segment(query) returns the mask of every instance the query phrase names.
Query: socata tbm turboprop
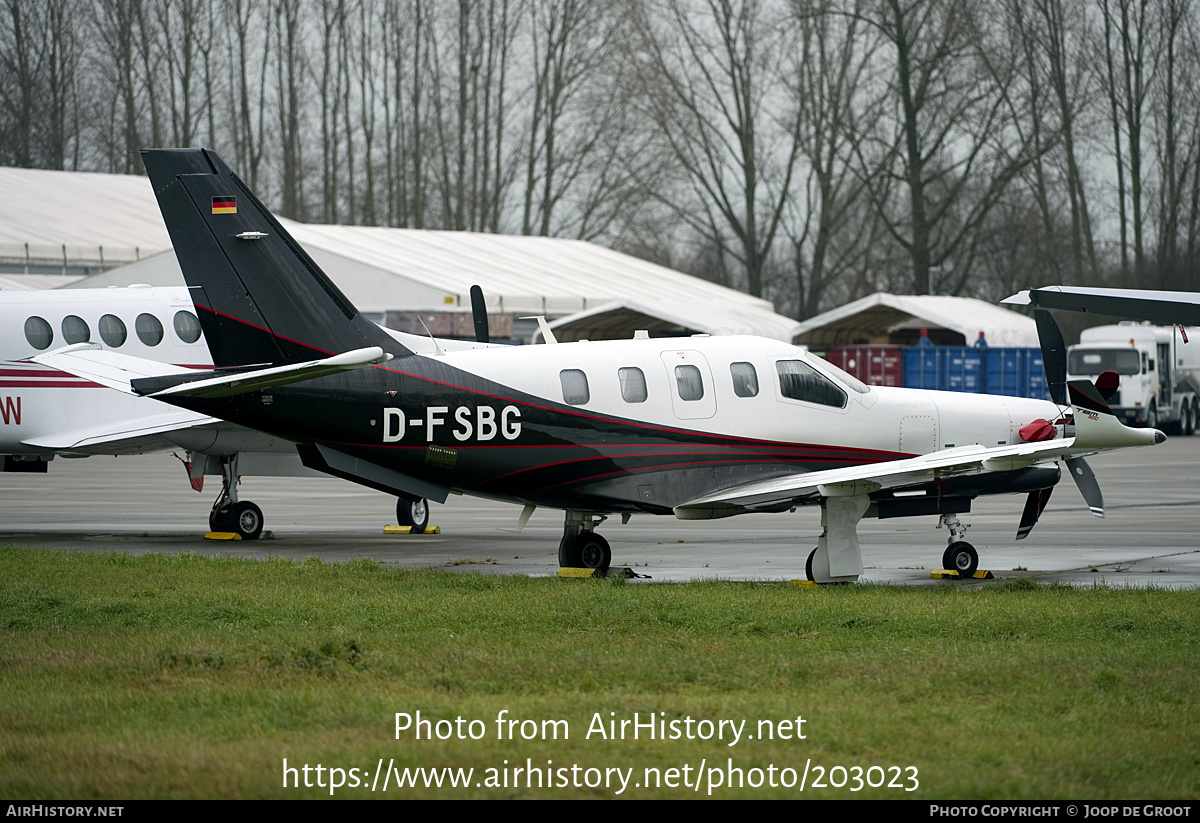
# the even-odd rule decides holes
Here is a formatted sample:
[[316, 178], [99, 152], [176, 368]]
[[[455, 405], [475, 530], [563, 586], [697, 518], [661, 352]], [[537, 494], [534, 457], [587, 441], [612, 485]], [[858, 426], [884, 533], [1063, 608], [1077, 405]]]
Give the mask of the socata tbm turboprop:
[[[397, 495], [400, 521], [423, 525], [426, 498], [443, 503], [450, 493], [464, 493], [524, 504], [521, 526], [537, 506], [566, 510], [559, 557], [562, 566], [607, 568], [612, 552], [595, 527], [610, 514], [673, 514], [682, 519], [709, 519], [751, 512], [778, 512], [809, 504], [821, 506], [823, 532], [808, 559], [809, 578], [822, 582], [856, 580], [863, 570], [856, 530], [860, 518], [938, 515], [951, 535], [942, 564], [967, 576], [979, 562], [958, 518], [980, 494], [1027, 493], [1018, 539], [1031, 530], [1060, 475], [1057, 460], [1068, 460], [1093, 511], [1103, 512], [1098, 488], [1082, 454], [1163, 441], [1160, 431], [1127, 429], [1110, 414], [1101, 395], [1089, 382], [1071, 386], [1071, 410], [1063, 405], [1062, 339], [1045, 347], [1057, 402], [868, 386], [791, 344], [745, 336], [643, 339], [415, 353], [365, 319], [224, 163], [210, 150], [143, 151], [143, 158], [214, 360], [211, 372], [171, 368], [79, 344], [34, 359], [123, 391], [147, 396], [291, 440], [306, 466]], [[217, 518], [262, 518], [254, 504], [236, 501], [236, 476]], [[1047, 313], [1038, 327], [1054, 326]]]

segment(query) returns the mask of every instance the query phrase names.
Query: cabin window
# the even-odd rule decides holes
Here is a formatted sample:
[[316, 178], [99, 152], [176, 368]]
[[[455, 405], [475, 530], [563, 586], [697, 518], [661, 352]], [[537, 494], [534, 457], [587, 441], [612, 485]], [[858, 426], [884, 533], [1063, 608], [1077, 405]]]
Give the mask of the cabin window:
[[197, 317], [193, 314], [185, 310], [181, 310], [175, 314], [173, 323], [176, 334], [183, 342], [191, 344], [199, 340], [201, 333], [201, 327]]
[[90, 340], [90, 329], [87, 323], [80, 317], [73, 315], [68, 315], [63, 320], [61, 326], [64, 341], [68, 344], [73, 344], [87, 342]]
[[119, 317], [111, 314], [105, 314], [99, 319], [99, 331], [102, 341], [110, 347], [115, 348], [122, 346], [127, 339], [127, 327]]
[[799, 360], [776, 361], [782, 395], [790, 399], [838, 408], [842, 408], [846, 405], [847, 397], [846, 393], [810, 366]]
[[568, 405], [583, 405], [589, 402], [590, 398], [588, 383], [585, 373], [581, 370], [569, 369], [560, 372], [560, 378], [564, 400]]
[[731, 363], [730, 368], [735, 394], [739, 397], [756, 397], [759, 391], [756, 371], [751, 363], [745, 362]]
[[54, 336], [52, 328], [48, 322], [39, 316], [31, 316], [26, 320], [24, 328], [26, 338], [30, 345], [39, 350], [45, 350], [52, 344]]
[[135, 319], [135, 331], [138, 337], [144, 345], [151, 347], [158, 345], [163, 339], [164, 331], [161, 322], [153, 315], [146, 313], [142, 313]]
[[683, 401], [699, 401], [704, 395], [703, 381], [700, 370], [695, 365], [680, 365], [675, 367], [675, 372], [678, 394]]
[[634, 367], [619, 368], [619, 376], [622, 398], [629, 403], [640, 403], [646, 401], [648, 393], [644, 374], [640, 368]]

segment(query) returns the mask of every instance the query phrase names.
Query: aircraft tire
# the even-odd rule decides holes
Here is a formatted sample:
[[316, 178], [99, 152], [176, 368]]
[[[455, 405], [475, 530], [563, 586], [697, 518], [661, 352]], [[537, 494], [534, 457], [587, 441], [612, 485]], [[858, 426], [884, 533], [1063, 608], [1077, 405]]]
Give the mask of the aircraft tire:
[[241, 501], [229, 507], [226, 519], [226, 529], [238, 534], [243, 540], [255, 540], [259, 538], [263, 528], [263, 515], [261, 509], [254, 503], [247, 501]]
[[209, 516], [209, 528], [210, 532], [224, 532], [226, 529], [226, 523], [228, 518], [229, 508], [224, 506], [224, 508], [211, 510]]
[[972, 576], [978, 568], [979, 562], [978, 553], [972, 545], [964, 541], [956, 541], [947, 548], [942, 559], [943, 567], [948, 570], [957, 571], [961, 577], [966, 578]]
[[593, 532], [583, 532], [576, 539], [576, 553], [579, 559], [579, 567], [594, 569], [605, 571], [609, 568], [611, 561], [611, 547], [605, 538]]
[[808, 555], [805, 566], [806, 578], [812, 582], [816, 582], [814, 577], [813, 568], [813, 562], [818, 548], [814, 548]]
[[412, 499], [401, 497], [397, 500], [396, 510], [398, 525], [403, 526], [409, 526], [411, 534], [423, 534], [429, 524], [429, 509], [427, 501], [423, 498]]
[[581, 568], [582, 564], [580, 560], [578, 536], [563, 536], [559, 543], [558, 554], [559, 566], [565, 568]]

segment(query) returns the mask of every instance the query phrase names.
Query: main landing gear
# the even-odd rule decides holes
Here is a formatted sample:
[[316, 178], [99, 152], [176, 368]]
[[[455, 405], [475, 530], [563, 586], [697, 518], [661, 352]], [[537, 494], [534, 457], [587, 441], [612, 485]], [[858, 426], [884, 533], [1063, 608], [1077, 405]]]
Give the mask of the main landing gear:
[[586, 568], [606, 571], [611, 564], [611, 549], [606, 539], [593, 531], [608, 517], [574, 510], [567, 510], [565, 519], [563, 536], [560, 542], [558, 552], [560, 566], [568, 568]]
[[399, 497], [397, 500], [396, 513], [398, 525], [410, 527], [410, 534], [421, 534], [425, 532], [429, 522], [429, 508], [427, 502], [424, 498], [415, 498]]
[[[806, 563], [806, 575], [809, 580], [820, 584], [856, 582], [862, 573], [861, 555], [856, 530], [859, 521], [870, 505], [869, 497], [862, 495], [825, 497], [822, 502], [822, 531], [817, 547], [809, 553]], [[940, 515], [938, 527], [946, 526], [950, 533], [947, 547], [942, 558], [943, 568], [957, 572], [961, 578], [971, 578], [979, 567], [979, 557], [974, 547], [965, 541], [966, 532], [969, 527], [959, 521], [955, 513]]]
[[210, 512], [209, 519], [209, 527], [211, 532], [233, 532], [244, 540], [257, 540], [263, 529], [263, 515], [261, 509], [251, 501], [239, 501], [237, 497], [237, 486], [240, 478], [237, 470], [238, 454], [221, 457], [222, 479], [222, 489]]

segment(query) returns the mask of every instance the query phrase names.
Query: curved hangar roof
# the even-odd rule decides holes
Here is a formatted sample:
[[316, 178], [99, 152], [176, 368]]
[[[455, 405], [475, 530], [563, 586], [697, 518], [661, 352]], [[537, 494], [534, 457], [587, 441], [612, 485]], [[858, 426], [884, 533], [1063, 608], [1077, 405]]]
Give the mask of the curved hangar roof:
[[[470, 311], [469, 286], [482, 286], [489, 312], [559, 318], [581, 312], [611, 328], [619, 318], [616, 306], [597, 313], [597, 307], [621, 302], [632, 326], [617, 323], [610, 336], [626, 336], [639, 327], [658, 333], [731, 332], [759, 334], [787, 341], [795, 330], [796, 322], [775, 313], [770, 302], [587, 242], [554, 238], [369, 227], [317, 225], [280, 220], [357, 306], [369, 313], [412, 310]], [[0, 202], [0, 257], [21, 270], [25, 262], [51, 269], [110, 268], [114, 263], [133, 263], [75, 282], [76, 288], [131, 284], [176, 285], [182, 282], [171, 246], [148, 180], [142, 176], [0, 168], [0, 189], [9, 195]], [[47, 286], [23, 276], [24, 285]], [[599, 340], [596, 328], [587, 332]]]
[[0, 243], [0, 262], [19, 267], [55, 268], [106, 267], [132, 262], [171, 248], [170, 240], [147, 178], [141, 176], [0, 167]]
[[1035, 347], [1039, 345], [1035, 322], [1032, 318], [973, 298], [947, 296], [897, 295], [879, 292], [799, 323], [792, 341], [820, 351], [832, 346], [859, 344], [916, 344], [921, 329], [927, 329], [933, 343], [945, 345], [971, 345], [984, 332], [987, 343], [995, 347]]

